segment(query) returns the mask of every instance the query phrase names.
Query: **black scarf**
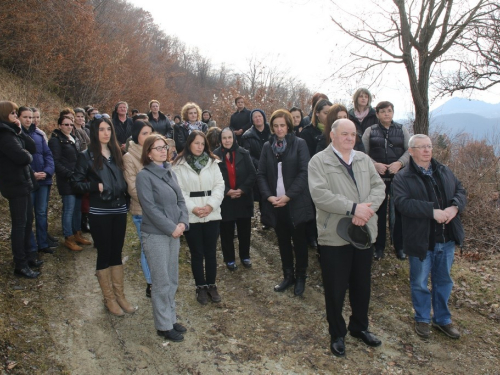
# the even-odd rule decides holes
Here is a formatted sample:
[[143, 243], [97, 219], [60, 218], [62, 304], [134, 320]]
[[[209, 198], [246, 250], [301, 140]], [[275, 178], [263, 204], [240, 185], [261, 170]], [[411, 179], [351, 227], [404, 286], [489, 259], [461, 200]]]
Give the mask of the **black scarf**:
[[229, 129], [232, 132], [233, 136], [233, 142], [232, 146], [228, 149], [225, 148], [222, 143], [222, 134], [227, 132], [229, 130], [224, 130], [220, 135], [221, 148], [223, 160], [225, 162], [228, 152], [229, 154], [229, 160], [232, 165], [233, 163], [233, 151], [236, 151], [239, 147], [236, 137], [233, 130]]

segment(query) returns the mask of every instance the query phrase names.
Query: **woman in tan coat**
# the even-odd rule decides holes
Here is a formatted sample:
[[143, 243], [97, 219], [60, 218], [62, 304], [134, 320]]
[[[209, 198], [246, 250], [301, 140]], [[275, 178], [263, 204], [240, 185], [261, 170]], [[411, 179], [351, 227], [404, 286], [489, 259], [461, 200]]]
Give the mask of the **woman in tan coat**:
[[[142, 221], [142, 209], [138, 199], [136, 187], [136, 177], [139, 171], [143, 170], [143, 165], [141, 161], [141, 157], [143, 148], [143, 144], [146, 138], [154, 132], [152, 125], [148, 121], [142, 120], [136, 120], [132, 127], [132, 139], [129, 143], [128, 148], [128, 152], [123, 156], [125, 170], [124, 174], [128, 187], [128, 192], [131, 198], [130, 205], [130, 211], [132, 215], [132, 219], [137, 229], [139, 239], [141, 239], [141, 234], [140, 229]], [[146, 297], [151, 297], [151, 277], [149, 268], [145, 254], [141, 242], [141, 264], [147, 284], [146, 291]]]

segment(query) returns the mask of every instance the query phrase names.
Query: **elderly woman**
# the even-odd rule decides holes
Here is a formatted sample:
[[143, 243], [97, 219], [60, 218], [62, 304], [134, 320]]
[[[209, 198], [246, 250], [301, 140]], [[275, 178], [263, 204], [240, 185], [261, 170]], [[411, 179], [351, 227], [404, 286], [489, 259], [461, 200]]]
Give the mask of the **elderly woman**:
[[251, 219], [254, 215], [253, 192], [253, 188], [256, 178], [256, 172], [248, 151], [240, 147], [237, 142], [233, 130], [229, 127], [225, 127], [221, 133], [221, 146], [214, 151], [214, 154], [221, 159], [219, 166], [225, 183], [224, 198], [221, 205], [222, 219], [220, 226], [220, 232], [221, 246], [224, 258], [224, 262], [229, 270], [233, 271], [237, 269], [235, 261], [234, 230], [236, 224], [239, 244], [239, 257], [242, 263], [245, 268], [251, 268], [252, 264], [250, 257]]
[[386, 244], [387, 212], [388, 200], [390, 205], [389, 214], [390, 232], [397, 258], [401, 260], [407, 259], [403, 250], [402, 227], [402, 223], [400, 214], [394, 207], [394, 203], [392, 199], [392, 190], [391, 186], [393, 178], [398, 171], [407, 165], [409, 161], [408, 142], [410, 137], [407, 129], [403, 126], [393, 121], [394, 111], [393, 103], [386, 101], [378, 103], [375, 110], [378, 118], [378, 123], [367, 128], [362, 138], [366, 153], [370, 156], [378, 173], [379, 173], [386, 185], [386, 198], [381, 205], [377, 212], [378, 218], [378, 232], [375, 247], [374, 259], [378, 261], [384, 257], [384, 252]]
[[64, 115], [59, 117], [58, 122], [59, 128], [54, 130], [48, 144], [53, 156], [55, 167], [56, 178], [58, 191], [62, 198], [63, 207], [62, 218], [62, 227], [65, 240], [64, 245], [69, 249], [73, 251], [80, 251], [84, 249], [77, 244], [88, 245], [92, 243], [84, 238], [81, 232], [81, 193], [77, 193], [71, 185], [79, 152], [77, 148], [76, 139], [72, 134], [74, 123], [72, 117]]
[[150, 112], [147, 114], [149, 122], [153, 127], [156, 132], [163, 135], [167, 138], [173, 138], [173, 130], [170, 122], [166, 115], [160, 111], [160, 101], [152, 99], [149, 103]]
[[174, 125], [174, 140], [176, 144], [177, 152], [180, 153], [183, 151], [187, 141], [188, 136], [195, 130], [202, 131], [205, 135], [207, 132], [207, 125], [201, 121], [201, 116], [202, 112], [200, 107], [196, 103], [188, 102], [183, 107], [181, 111], [182, 121], [181, 123]]
[[[283, 281], [274, 287], [275, 292], [282, 292], [295, 283], [294, 294], [300, 296], [304, 293], [308, 259], [306, 235], [306, 223], [314, 218], [313, 206], [307, 186], [307, 173], [309, 158], [309, 152], [305, 141], [295, 136], [291, 114], [287, 110], [281, 109], [273, 113], [270, 120], [270, 124], [272, 135], [269, 140], [264, 144], [257, 174], [258, 186], [264, 202], [261, 214], [263, 224], [274, 227], [277, 236], [284, 277]], [[294, 276], [294, 265], [296, 272]]]
[[218, 166], [219, 160], [209, 149], [205, 134], [198, 130], [193, 130], [187, 138], [184, 149], [173, 162], [173, 169], [176, 175], [184, 197], [189, 214], [189, 230], [185, 234], [191, 255], [191, 266], [196, 285], [196, 291], [197, 301], [203, 305], [207, 305], [209, 295], [213, 302], [220, 302], [221, 298], [218, 292], [216, 284], [216, 247], [219, 234], [221, 215], [220, 206], [224, 196], [224, 180]]
[[151, 276], [154, 287], [152, 294], [153, 316], [158, 335], [175, 342], [183, 341], [183, 334], [187, 329], [176, 321], [175, 296], [178, 284], [178, 266], [180, 242], [180, 237], [188, 227], [189, 216], [184, 198], [176, 177], [167, 161], [167, 152], [169, 148], [166, 140], [163, 136], [154, 134], [147, 137], [143, 144], [141, 161], [145, 168], [137, 174], [136, 184], [137, 192], [142, 208], [143, 216], [141, 231], [142, 240], [144, 248], [151, 265]]
[[33, 208], [31, 198], [31, 193], [35, 187], [35, 180], [31, 175], [30, 163], [34, 160], [32, 156], [36, 151], [35, 142], [27, 135], [23, 133], [17, 114], [18, 105], [9, 101], [0, 101], [0, 164], [2, 168], [0, 175], [0, 193], [8, 200], [11, 219], [11, 244], [15, 267], [13, 274], [27, 278], [37, 278], [41, 273], [33, 270], [29, 267], [40, 267], [43, 261], [37, 259], [37, 253], [31, 251], [30, 236], [32, 230], [33, 216]]
[[121, 152], [112, 123], [100, 115], [96, 115], [90, 126], [90, 144], [87, 150], [79, 154], [72, 183], [76, 191], [82, 194], [86, 192], [90, 193], [90, 211], [89, 216], [91, 233], [97, 250], [96, 275], [104, 297], [105, 306], [112, 315], [123, 316], [124, 312], [132, 314], [137, 310], [126, 300], [124, 293], [124, 272], [122, 262], [122, 250], [125, 237], [127, 217], [126, 195], [127, 185], [123, 175], [123, 161]]
[[[124, 168], [124, 175], [127, 182], [128, 192], [131, 198], [130, 203], [130, 211], [132, 215], [132, 220], [136, 227], [139, 238], [141, 241], [141, 234], [142, 212], [141, 206], [139, 202], [136, 186], [136, 178], [143, 165], [141, 161], [143, 149], [143, 145], [148, 136], [152, 134], [154, 130], [151, 124], [146, 121], [136, 120], [132, 127], [132, 139], [129, 143], [128, 148], [128, 152], [123, 156]], [[141, 264], [144, 276], [147, 282], [146, 291], [146, 297], [151, 297], [151, 276], [147, 260], [141, 243]]]

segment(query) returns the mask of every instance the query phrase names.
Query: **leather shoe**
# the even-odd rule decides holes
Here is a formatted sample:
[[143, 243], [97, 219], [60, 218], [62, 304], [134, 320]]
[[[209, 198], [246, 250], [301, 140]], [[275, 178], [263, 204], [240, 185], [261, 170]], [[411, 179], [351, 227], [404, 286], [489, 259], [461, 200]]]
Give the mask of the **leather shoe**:
[[32, 270], [27, 266], [21, 269], [15, 269], [14, 272], [15, 275], [31, 279], [37, 278], [40, 274], [40, 272], [34, 271]]
[[377, 261], [381, 260], [384, 256], [384, 250], [375, 250], [374, 255], [374, 260]]
[[37, 267], [37, 268], [41, 266], [44, 262], [43, 260], [35, 259], [31, 260], [28, 260], [28, 265], [31, 267]]
[[381, 345], [382, 344], [381, 340], [380, 340], [370, 332], [368, 331], [351, 332], [350, 333], [351, 336], [361, 339], [366, 345], [373, 347], [377, 347]]
[[235, 271], [238, 267], [236, 263], [234, 262], [230, 262], [226, 263], [227, 268], [231, 271]]
[[185, 327], [178, 323], [174, 323], [173, 325], [173, 329], [178, 332], [180, 333], [184, 333], [188, 330]]
[[396, 253], [397, 258], [400, 260], [404, 260], [406, 259], [406, 255], [403, 250], [398, 250]]
[[332, 338], [330, 347], [331, 351], [335, 356], [340, 357], [344, 357], [345, 355], [345, 348], [344, 337], [340, 337], [336, 338]]
[[179, 342], [184, 340], [184, 336], [179, 332], [174, 329], [170, 329], [172, 330], [163, 331], [157, 330], [157, 334], [160, 336], [164, 337], [166, 339], [170, 340], [174, 342]]
[[312, 249], [316, 249], [318, 248], [318, 244], [316, 240], [312, 240], [310, 241], [309, 242], [309, 247], [314, 248]]
[[250, 268], [252, 267], [252, 263], [250, 259], [245, 259], [241, 260], [242, 263], [245, 268]]
[[42, 253], [53, 254], [56, 247], [54, 246], [52, 246], [48, 245], [50, 246], [40, 249], [38, 249], [38, 252]]

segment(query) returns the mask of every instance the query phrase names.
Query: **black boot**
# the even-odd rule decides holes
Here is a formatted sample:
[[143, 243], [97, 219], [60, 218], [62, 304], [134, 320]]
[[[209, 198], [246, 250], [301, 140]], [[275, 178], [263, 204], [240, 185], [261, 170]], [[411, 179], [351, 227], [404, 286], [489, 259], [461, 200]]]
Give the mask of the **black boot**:
[[88, 215], [87, 213], [82, 213], [81, 216], [81, 230], [88, 233], [90, 232], [90, 228], [89, 224]]
[[295, 269], [291, 268], [289, 269], [285, 269], [283, 270], [284, 278], [282, 282], [274, 287], [274, 291], [278, 292], [282, 292], [295, 283], [294, 274], [294, 270]]
[[306, 268], [299, 268], [301, 269], [297, 269], [296, 276], [296, 280], [294, 290], [294, 295], [298, 296], [302, 296], [303, 292], [304, 294], [306, 279]]

